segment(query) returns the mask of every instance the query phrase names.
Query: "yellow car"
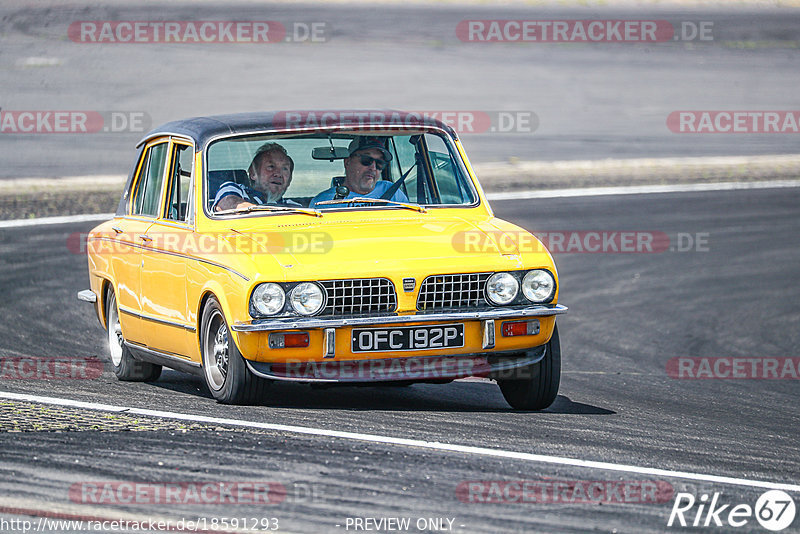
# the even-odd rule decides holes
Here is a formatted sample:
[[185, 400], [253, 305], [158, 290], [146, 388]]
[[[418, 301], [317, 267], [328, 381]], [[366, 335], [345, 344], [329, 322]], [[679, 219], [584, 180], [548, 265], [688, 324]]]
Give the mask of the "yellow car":
[[461, 377], [478, 376], [494, 379], [512, 408], [530, 410], [547, 408], [556, 398], [560, 381], [560, 349], [555, 317], [568, 309], [558, 303], [558, 279], [553, 259], [539, 241], [525, 230], [494, 216], [453, 128], [419, 114], [382, 110], [253, 113], [193, 118], [169, 123], [149, 133], [138, 146], [139, 152], [114, 218], [92, 229], [87, 240], [90, 287], [77, 297], [92, 304], [108, 335], [110, 357], [119, 380], [156, 381], [163, 366], [202, 375], [213, 397], [224, 403], [255, 403], [272, 381], [354, 384], [446, 383]]

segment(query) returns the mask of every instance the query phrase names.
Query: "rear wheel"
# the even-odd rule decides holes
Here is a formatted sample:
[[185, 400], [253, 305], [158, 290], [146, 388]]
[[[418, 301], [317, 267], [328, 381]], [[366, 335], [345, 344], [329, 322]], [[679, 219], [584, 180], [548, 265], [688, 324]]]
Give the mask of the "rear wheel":
[[107, 333], [109, 346], [109, 355], [117, 378], [122, 381], [152, 381], [157, 380], [161, 373], [163, 367], [152, 363], [135, 360], [127, 346], [125, 345], [119, 318], [119, 313], [116, 299], [113, 289], [109, 289], [106, 304]]
[[252, 374], [247, 367], [235, 343], [229, 334], [229, 330], [217, 298], [209, 297], [203, 312], [201, 324], [201, 348], [205, 381], [212, 395], [218, 402], [226, 404], [250, 404], [255, 402], [261, 397], [268, 382]]
[[498, 384], [505, 399], [516, 410], [540, 410], [549, 407], [556, 399], [560, 383], [560, 365], [561, 361], [560, 342], [557, 327], [554, 326], [553, 334], [550, 340], [545, 346], [545, 354], [542, 360], [534, 364], [518, 369], [523, 378], [517, 379], [498, 379]]

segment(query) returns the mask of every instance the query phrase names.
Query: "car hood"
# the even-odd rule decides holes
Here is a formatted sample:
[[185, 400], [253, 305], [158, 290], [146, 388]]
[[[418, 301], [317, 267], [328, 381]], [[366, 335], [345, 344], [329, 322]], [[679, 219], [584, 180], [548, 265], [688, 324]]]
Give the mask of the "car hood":
[[[450, 272], [474, 272], [524, 268], [515, 242], [517, 233], [524, 230], [494, 218], [476, 221], [459, 218], [432, 218], [424, 216], [394, 217], [380, 222], [372, 219], [337, 221], [316, 220], [303, 223], [280, 225], [267, 230], [258, 225], [237, 227], [234, 233], [237, 249], [250, 255], [263, 275], [268, 273], [277, 261], [283, 269], [285, 280], [320, 279], [385, 276], [395, 274]], [[552, 261], [545, 250], [542, 260], [544, 266]]]

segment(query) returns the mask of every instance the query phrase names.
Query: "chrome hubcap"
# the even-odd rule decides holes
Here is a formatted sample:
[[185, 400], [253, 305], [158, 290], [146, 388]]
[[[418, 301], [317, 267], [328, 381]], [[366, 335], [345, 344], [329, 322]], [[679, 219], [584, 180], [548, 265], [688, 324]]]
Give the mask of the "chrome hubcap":
[[109, 353], [112, 362], [116, 368], [121, 364], [123, 349], [123, 339], [115, 298], [111, 298], [108, 314], [108, 333]]
[[204, 355], [204, 367], [205, 373], [209, 386], [215, 390], [219, 390], [223, 387], [228, 373], [229, 359], [228, 331], [224, 319], [219, 311], [215, 311], [209, 320], [205, 338]]
[[227, 330], [224, 324], [219, 326], [219, 328], [215, 337], [214, 350], [215, 361], [223, 377], [227, 375], [228, 359], [228, 347]]

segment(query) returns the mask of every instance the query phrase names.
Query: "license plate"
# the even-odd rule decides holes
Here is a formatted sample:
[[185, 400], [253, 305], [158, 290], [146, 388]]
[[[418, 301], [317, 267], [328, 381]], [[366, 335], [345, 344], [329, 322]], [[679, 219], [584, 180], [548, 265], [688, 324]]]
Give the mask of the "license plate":
[[447, 348], [458, 348], [464, 346], [464, 324], [453, 324], [429, 326], [391, 327], [382, 328], [352, 329], [352, 352], [374, 352], [427, 350]]

